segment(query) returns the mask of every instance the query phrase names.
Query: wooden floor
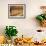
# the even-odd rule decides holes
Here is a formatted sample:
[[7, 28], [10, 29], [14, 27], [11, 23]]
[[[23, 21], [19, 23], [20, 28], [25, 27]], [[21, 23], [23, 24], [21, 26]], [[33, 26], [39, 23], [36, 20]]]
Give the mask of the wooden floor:
[[22, 45], [14, 45], [17, 46], [46, 46], [46, 44], [39, 45], [29, 44], [24, 44]]

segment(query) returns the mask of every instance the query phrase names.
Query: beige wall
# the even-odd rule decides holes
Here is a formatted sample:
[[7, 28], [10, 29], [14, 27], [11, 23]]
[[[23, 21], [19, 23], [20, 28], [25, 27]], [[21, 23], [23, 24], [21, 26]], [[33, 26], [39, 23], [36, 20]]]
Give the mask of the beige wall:
[[[40, 8], [39, 7], [43, 5], [46, 5], [46, 0], [0, 0], [0, 33], [2, 34], [3, 33], [4, 35], [4, 29], [6, 25], [15, 25], [17, 27], [18, 31], [19, 31], [18, 36], [21, 36], [23, 34], [25, 36], [32, 36], [30, 35], [34, 33], [35, 34], [36, 33], [36, 29], [37, 29], [41, 28], [42, 30], [42, 27], [39, 26], [35, 19], [35, 17], [36, 15], [41, 13]], [[15, 3], [19, 4], [18, 3], [22, 4], [26, 4], [26, 18], [24, 19], [8, 19], [8, 4], [12, 4], [10, 3], [14, 4], [12, 3], [17, 4]], [[43, 28], [45, 30], [46, 30], [46, 29]], [[41, 37], [41, 36], [40, 35], [40, 37]]]

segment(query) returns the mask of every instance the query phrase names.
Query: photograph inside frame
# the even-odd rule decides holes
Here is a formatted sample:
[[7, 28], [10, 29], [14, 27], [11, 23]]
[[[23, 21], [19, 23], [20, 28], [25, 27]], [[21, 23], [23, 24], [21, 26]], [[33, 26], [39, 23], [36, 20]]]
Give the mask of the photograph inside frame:
[[23, 6], [10, 6], [10, 16], [23, 16]]

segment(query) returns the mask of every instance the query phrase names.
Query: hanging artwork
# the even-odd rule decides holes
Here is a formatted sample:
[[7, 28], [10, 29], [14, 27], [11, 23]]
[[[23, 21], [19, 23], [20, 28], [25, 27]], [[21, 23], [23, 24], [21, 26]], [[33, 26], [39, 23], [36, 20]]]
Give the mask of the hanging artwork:
[[26, 5], [24, 4], [8, 4], [8, 18], [12, 18], [10, 19], [14, 18], [12, 19], [16, 18], [16, 19], [20, 18], [22, 18], [20, 19], [25, 18], [26, 14]]

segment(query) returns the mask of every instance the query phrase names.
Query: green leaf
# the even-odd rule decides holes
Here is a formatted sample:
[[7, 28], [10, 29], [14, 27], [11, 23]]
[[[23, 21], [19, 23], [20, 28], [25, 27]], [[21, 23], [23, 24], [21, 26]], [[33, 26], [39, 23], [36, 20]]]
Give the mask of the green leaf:
[[[5, 35], [9, 37], [16, 36], [18, 32], [16, 28], [15, 26], [8, 26], [7, 26], [5, 34], [7, 34]], [[15, 27], [15, 29], [13, 28], [14, 27]]]
[[45, 16], [45, 21], [46, 19], [46, 14]]
[[39, 15], [35, 18], [40, 21], [44, 20], [44, 18], [40, 15]]

